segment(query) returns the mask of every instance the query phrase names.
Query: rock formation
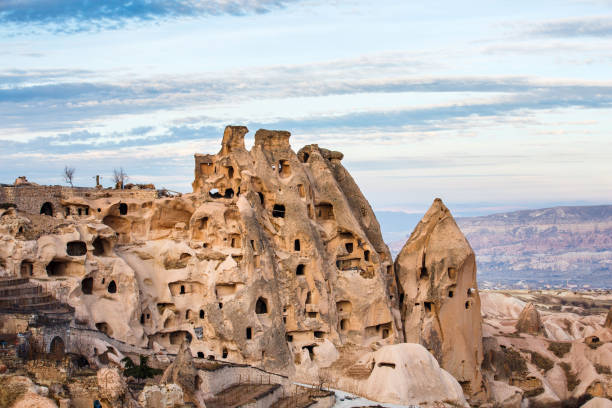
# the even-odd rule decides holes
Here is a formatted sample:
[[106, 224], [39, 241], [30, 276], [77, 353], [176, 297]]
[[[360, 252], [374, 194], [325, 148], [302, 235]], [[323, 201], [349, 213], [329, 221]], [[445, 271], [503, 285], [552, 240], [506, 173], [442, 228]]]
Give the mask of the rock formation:
[[201, 407], [205, 406], [201, 393], [198, 388], [199, 384], [197, 371], [194, 365], [188, 342], [183, 342], [179, 351], [175, 359], [166, 369], [159, 384], [176, 384], [181, 387], [183, 396], [185, 402], [191, 402]]
[[516, 328], [519, 333], [525, 333], [533, 335], [543, 334], [543, 325], [541, 319], [540, 314], [533, 303], [528, 303], [521, 312], [519, 316], [518, 320], [516, 324]]
[[606, 319], [604, 325], [604, 327], [612, 329], [612, 307], [611, 307], [607, 314]]
[[399, 289], [406, 342], [422, 343], [436, 358], [442, 367], [458, 379], [464, 390], [474, 401], [487, 399], [480, 369], [483, 356], [482, 347], [482, 334], [480, 310], [480, 300], [477, 285], [475, 255], [450, 213], [440, 199], [436, 199], [416, 228], [396, 259], [395, 268]]
[[[324, 369], [341, 370], [354, 364], [357, 357], [381, 349], [377, 358], [393, 360], [403, 375], [417, 375], [405, 357], [407, 346], [387, 348], [404, 341], [422, 344], [435, 356], [443, 370], [420, 347], [409, 352], [430, 375], [428, 392], [437, 392], [460, 405], [465, 404], [447, 371], [457, 379], [472, 402], [484, 401], [486, 395], [479, 367], [482, 360], [480, 304], [473, 251], [443, 203], [437, 198], [406, 244], [394, 265], [371, 207], [341, 162], [343, 155], [311, 144], [295, 152], [290, 148], [288, 131], [257, 130], [252, 150], [245, 149], [246, 127], [227, 126], [218, 154], [195, 154], [193, 193], [173, 195], [144, 185], [129, 189], [78, 189], [30, 184], [0, 187], [0, 273], [19, 279], [9, 290], [34, 292], [48, 304], [53, 298], [68, 304], [75, 310], [69, 338], [54, 341], [82, 354], [96, 366], [120, 361], [124, 353], [153, 355], [161, 361], [179, 353], [164, 375], [163, 383], [180, 385], [184, 401], [201, 404], [193, 360], [230, 362], [251, 365], [302, 381], [317, 382]], [[388, 376], [387, 365], [368, 368], [370, 380], [363, 390], [371, 395], [392, 382], [400, 393], [416, 392], [403, 376]], [[154, 402], [162, 394], [174, 401], [178, 394], [168, 387], [151, 389], [140, 397]], [[409, 394], [397, 394], [398, 402]]]

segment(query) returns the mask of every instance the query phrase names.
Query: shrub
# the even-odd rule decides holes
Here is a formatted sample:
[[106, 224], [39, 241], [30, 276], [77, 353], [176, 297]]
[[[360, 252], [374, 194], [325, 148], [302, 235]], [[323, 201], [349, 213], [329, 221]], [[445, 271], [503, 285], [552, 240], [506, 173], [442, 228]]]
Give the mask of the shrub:
[[552, 352], [557, 357], [561, 358], [571, 350], [572, 344], [569, 342], [551, 342], [548, 346], [548, 350]]
[[147, 363], [148, 357], [140, 355], [140, 365], [136, 365], [128, 356], [121, 360], [125, 367], [123, 371], [124, 375], [133, 377], [137, 379], [142, 379], [151, 378], [157, 375], [162, 373], [162, 370], [153, 368], [148, 366]]
[[554, 362], [549, 359], [546, 357], [536, 352], [530, 351], [532, 352], [528, 352], [531, 354], [531, 363], [535, 365], [539, 368], [545, 370], [543, 371], [548, 371], [554, 367]]
[[560, 365], [563, 370], [564, 370], [567, 381], [567, 386], [569, 391], [573, 391], [579, 383], [578, 379], [575, 373], [572, 372], [571, 367], [568, 363], [564, 362], [561, 362]]
[[595, 369], [598, 374], [612, 374], [612, 373], [609, 367], [598, 364], [594, 364]]

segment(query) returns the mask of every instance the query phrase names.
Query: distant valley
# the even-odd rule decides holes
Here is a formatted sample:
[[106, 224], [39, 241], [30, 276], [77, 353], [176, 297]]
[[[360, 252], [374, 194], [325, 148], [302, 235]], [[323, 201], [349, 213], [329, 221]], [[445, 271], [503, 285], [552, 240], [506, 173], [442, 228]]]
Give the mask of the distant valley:
[[[479, 281], [481, 286], [498, 288], [517, 287], [543, 288], [550, 287], [591, 288], [612, 288], [612, 205], [584, 206], [559, 207], [531, 210], [526, 210], [475, 217], [456, 218], [457, 222], [469, 241], [477, 255]], [[393, 254], [399, 252], [406, 239], [397, 239], [388, 243]], [[403, 220], [405, 225], [417, 223], [414, 215], [406, 214]], [[385, 231], [388, 216], [384, 214], [381, 218], [381, 225]], [[397, 220], [388, 225], [391, 230], [402, 223]]]

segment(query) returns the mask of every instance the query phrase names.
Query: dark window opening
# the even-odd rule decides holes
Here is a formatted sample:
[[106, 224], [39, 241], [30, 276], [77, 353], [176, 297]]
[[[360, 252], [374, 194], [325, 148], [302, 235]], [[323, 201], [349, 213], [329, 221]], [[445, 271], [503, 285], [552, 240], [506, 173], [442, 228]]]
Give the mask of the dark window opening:
[[364, 253], [364, 259], [365, 261], [369, 261], [370, 259], [370, 252], [369, 250], [365, 250]]
[[420, 279], [423, 279], [428, 277], [428, 272], [427, 268], [423, 266], [423, 267], [420, 268]]
[[204, 310], [201, 309], [199, 312], [199, 318], [202, 319], [206, 316], [205, 315]]
[[254, 240], [250, 240], [250, 241], [251, 248], [254, 252], [255, 250]]
[[378, 367], [388, 367], [394, 369], [395, 369], [396, 365], [394, 363], [390, 363], [380, 362], [379, 364], [378, 362]]
[[300, 263], [297, 267], [296, 271], [296, 275], [299, 276], [300, 276], [304, 275], [305, 267], [305, 265], [301, 264]]
[[217, 188], [214, 188], [209, 191], [209, 196], [212, 198], [220, 198], [222, 197]]
[[107, 288], [108, 293], [115, 293], [117, 292], [117, 288], [116, 284], [114, 280], [112, 280], [109, 284]]
[[285, 216], [285, 206], [280, 204], [275, 204], [273, 208], [273, 212], [272, 213], [273, 217], [280, 218], [284, 218]]
[[49, 202], [45, 202], [42, 206], [40, 212], [41, 215], [53, 216], [53, 207], [51, 203]]
[[280, 160], [278, 168], [280, 177], [283, 178], [289, 177], [291, 174], [291, 169], [288, 161], [286, 160]]
[[81, 256], [85, 255], [87, 251], [87, 247], [84, 241], [72, 241], [67, 243], [67, 246], [66, 251], [69, 256]]
[[190, 310], [187, 310], [185, 313], [185, 319], [187, 319], [187, 321], [190, 317]]
[[383, 339], [388, 338], [390, 333], [389, 330], [389, 329], [384, 328], [386, 329], [383, 329], [382, 333], [382, 337]]
[[102, 278], [101, 283], [104, 284], [105, 282], [105, 278]]
[[97, 208], [97, 212], [101, 212], [101, 208]]
[[86, 208], [85, 209], [85, 215], [89, 215], [89, 207], [88, 207]]
[[304, 349], [308, 350], [308, 353], [311, 360], [314, 360], [314, 349], [315, 345], [306, 345], [308, 346], [303, 346], [302, 349], [303, 351]]
[[83, 279], [81, 283], [81, 289], [83, 293], [84, 294], [88, 295], [92, 294], [93, 288], [93, 278], [89, 277], [84, 279]]
[[340, 329], [343, 331], [347, 330], [348, 326], [348, 319], [341, 319], [340, 322]]
[[66, 273], [67, 263], [60, 261], [51, 261], [46, 267], [46, 269], [48, 276], [61, 276], [65, 274]]
[[286, 334], [286, 338], [287, 342], [293, 342], [293, 335], [289, 334]]
[[223, 348], [222, 353], [222, 358], [224, 358], [224, 359], [228, 357], [228, 352], [227, 348]]
[[300, 246], [300, 241], [299, 239], [295, 239], [294, 244], [294, 250], [296, 251], [300, 251], [301, 245]]
[[140, 319], [140, 323], [143, 324], [145, 323], [145, 315], [143, 314], [141, 314]]
[[308, 312], [307, 315], [310, 318], [316, 318], [317, 316], [317, 312]]
[[215, 356], [214, 355], [210, 355], [206, 358], [208, 358], [208, 360], [213, 361], [215, 360]]
[[263, 206], [261, 207], [265, 207], [264, 202], [264, 197], [263, 193], [259, 192], [258, 193], [259, 198], [260, 200], [260, 204]]
[[404, 300], [404, 295], [405, 297], [404, 293], [401, 293], [400, 296], [399, 300], [400, 304], [403, 304]]
[[106, 240], [102, 238], [98, 237], [94, 239], [93, 244], [94, 249], [93, 254], [96, 256], [102, 256], [106, 255], [110, 246], [110, 243]]
[[467, 301], [465, 303], [465, 309], [469, 309], [470, 307], [470, 303], [471, 302]]
[[388, 265], [387, 268], [387, 274], [392, 274], [393, 272], [393, 265]]
[[311, 304], [312, 302], [312, 298], [311, 293], [309, 290], [307, 293], [305, 304]]
[[206, 229], [208, 225], [208, 217], [202, 217], [200, 220], [199, 225], [199, 229]]
[[70, 215], [70, 209], [71, 208], [67, 207], [65, 209], [65, 215], [68, 216]]
[[431, 312], [432, 310], [432, 302], [424, 302], [425, 309], [427, 312]]
[[346, 243], [345, 246], [346, 250], [348, 253], [352, 253], [354, 248], [353, 243]]
[[81, 216], [82, 214], [82, 210], [83, 209], [79, 208], [77, 210], [78, 215]]
[[201, 352], [197, 352], [197, 358], [203, 358], [201, 359], [205, 358], [204, 353], [200, 351]]
[[184, 294], [186, 293], [185, 290], [185, 285], [181, 285], [180, 288], [180, 294]]
[[322, 331], [314, 331], [314, 337], [317, 338], [323, 338], [325, 333]]
[[309, 158], [309, 154], [307, 153], [303, 153], [303, 162], [306, 163], [308, 162]]
[[234, 196], [234, 190], [230, 188], [228, 189], [226, 189], [224, 194], [224, 198], [233, 198]]
[[33, 263], [29, 261], [23, 261], [20, 266], [20, 273], [22, 277], [26, 277], [34, 275], [33, 274]]
[[455, 295], [454, 294], [453, 290], [449, 290], [448, 295], [449, 298], [451, 298]]
[[286, 324], [287, 323], [287, 319], [286, 316], [283, 316], [283, 323]]
[[247, 327], [246, 330], [246, 339], [251, 339], [252, 337], [252, 329], [251, 327]]
[[316, 206], [316, 210], [317, 216], [319, 219], [326, 220], [333, 220], [334, 218], [334, 213], [332, 204], [328, 203], [321, 203], [317, 205]]
[[224, 303], [220, 302], [218, 304], [219, 309], [222, 309], [223, 308], [223, 304]]
[[234, 174], [234, 170], [232, 166], [228, 166], [230, 167], [227, 167], [227, 170], [228, 178], [233, 178]]
[[120, 203], [119, 206], [119, 211], [120, 215], [127, 215], [128, 211], [128, 207], [127, 204], [123, 203]]
[[202, 248], [208, 248], [209, 243], [208, 245], [208, 243], [203, 243], [202, 246]]
[[449, 278], [454, 280], [456, 277], [456, 268], [452, 267], [449, 267], [448, 270], [448, 274]]
[[268, 312], [268, 308], [267, 301], [265, 298], [259, 297], [257, 300], [255, 309], [257, 315], [258, 314], [267, 314]]

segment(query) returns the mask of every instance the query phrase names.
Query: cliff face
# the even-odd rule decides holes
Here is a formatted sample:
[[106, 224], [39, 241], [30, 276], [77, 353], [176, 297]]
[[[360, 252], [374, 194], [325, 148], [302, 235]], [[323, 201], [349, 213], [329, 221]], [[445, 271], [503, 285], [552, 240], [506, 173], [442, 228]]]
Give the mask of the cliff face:
[[460, 218], [456, 220], [478, 255], [479, 270], [482, 280], [505, 283], [523, 281], [527, 282], [530, 286], [543, 288], [547, 285], [561, 285], [572, 284], [606, 288], [612, 285], [609, 260], [612, 255], [612, 206], [600, 206], [561, 207], [511, 212], [480, 217]]
[[480, 300], [476, 279], [476, 266], [474, 253], [449, 211], [440, 199], [436, 199], [401, 250], [395, 262], [395, 266], [401, 301], [405, 337], [407, 342], [421, 343], [434, 355], [444, 369], [448, 371], [459, 381], [467, 395], [480, 400], [485, 399], [485, 391], [480, 368], [483, 356], [482, 351], [482, 333], [480, 309]]

